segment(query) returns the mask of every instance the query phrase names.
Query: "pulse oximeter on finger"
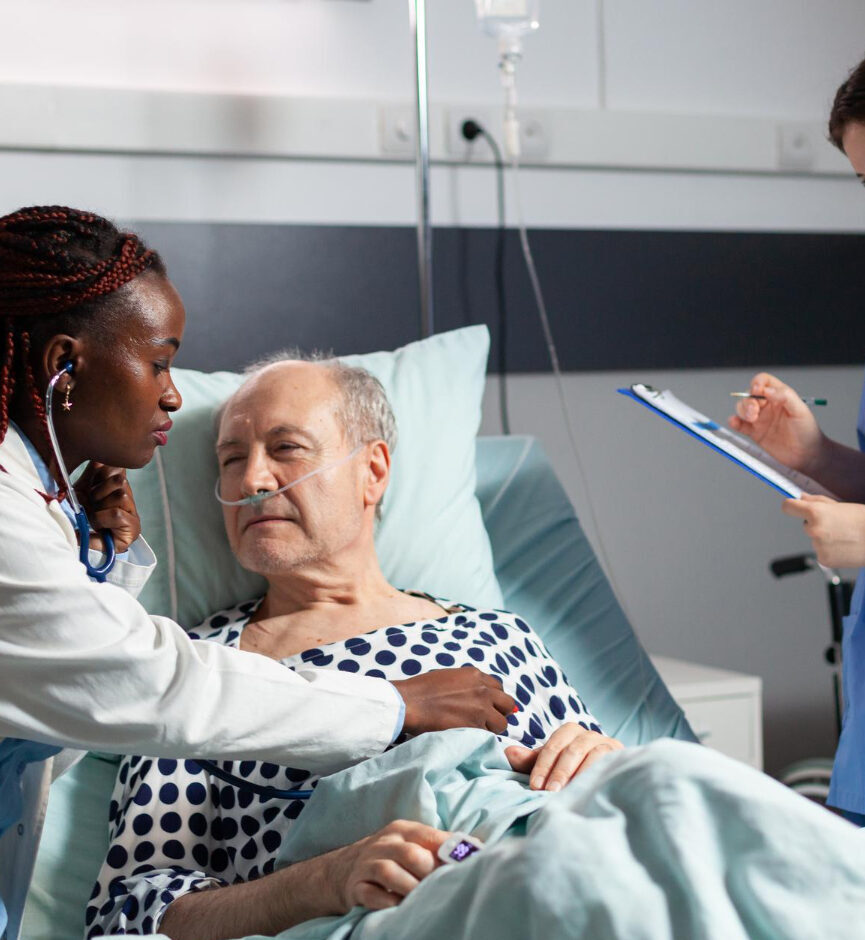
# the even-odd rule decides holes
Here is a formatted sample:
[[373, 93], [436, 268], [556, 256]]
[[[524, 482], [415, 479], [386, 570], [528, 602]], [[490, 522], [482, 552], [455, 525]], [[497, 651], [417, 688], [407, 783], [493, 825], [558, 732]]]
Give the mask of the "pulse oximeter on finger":
[[439, 859], [446, 864], [456, 864], [465, 860], [484, 848], [484, 843], [475, 837], [462, 832], [454, 832], [439, 848], [437, 854]]

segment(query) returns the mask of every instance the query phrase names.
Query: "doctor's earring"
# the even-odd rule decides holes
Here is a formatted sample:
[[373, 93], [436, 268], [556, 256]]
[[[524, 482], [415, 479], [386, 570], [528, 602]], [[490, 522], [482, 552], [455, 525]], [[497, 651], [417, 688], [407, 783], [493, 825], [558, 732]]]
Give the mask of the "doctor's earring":
[[64, 411], [69, 412], [73, 405], [73, 403], [70, 397], [71, 391], [71, 383], [67, 383], [65, 388], [64, 397], [62, 403], [62, 407]]

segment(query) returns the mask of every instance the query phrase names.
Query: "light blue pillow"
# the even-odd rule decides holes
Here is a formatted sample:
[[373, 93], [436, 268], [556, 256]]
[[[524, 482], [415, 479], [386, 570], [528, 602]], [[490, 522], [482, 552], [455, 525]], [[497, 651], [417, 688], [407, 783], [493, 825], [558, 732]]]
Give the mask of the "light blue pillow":
[[[442, 597], [479, 606], [502, 607], [502, 596], [495, 577], [491, 548], [475, 493], [475, 439], [480, 422], [489, 340], [485, 326], [475, 326], [437, 335], [390, 352], [344, 357], [344, 362], [365, 367], [382, 382], [397, 418], [399, 437], [376, 544], [385, 577], [398, 587], [425, 590]], [[237, 373], [203, 373], [178, 368], [172, 372], [184, 400], [167, 445], [148, 466], [129, 475], [145, 534], [160, 563], [139, 599], [150, 612], [171, 616], [186, 627], [193, 627], [211, 613], [264, 592], [264, 582], [237, 565], [224, 534], [221, 511], [213, 495], [215, 472], [213, 412], [243, 381]]]

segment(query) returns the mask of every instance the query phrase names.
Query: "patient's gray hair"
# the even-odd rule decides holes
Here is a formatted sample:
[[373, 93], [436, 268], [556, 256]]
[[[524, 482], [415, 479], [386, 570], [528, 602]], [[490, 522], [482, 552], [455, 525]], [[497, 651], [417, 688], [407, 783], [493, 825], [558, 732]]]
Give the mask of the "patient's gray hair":
[[398, 437], [396, 420], [384, 389], [379, 380], [364, 368], [347, 364], [329, 353], [318, 351], [307, 353], [294, 347], [270, 355], [251, 364], [244, 369], [243, 373], [247, 381], [273, 364], [297, 361], [317, 363], [328, 370], [341, 392], [342, 404], [337, 414], [347, 440], [354, 446], [380, 439], [386, 443], [392, 454], [396, 449]]

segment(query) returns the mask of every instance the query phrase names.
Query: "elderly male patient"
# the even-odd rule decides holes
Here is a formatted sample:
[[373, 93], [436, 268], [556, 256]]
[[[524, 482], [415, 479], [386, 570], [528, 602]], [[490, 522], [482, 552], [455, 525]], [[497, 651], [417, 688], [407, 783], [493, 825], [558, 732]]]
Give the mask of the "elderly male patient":
[[[374, 546], [375, 517], [385, 495], [396, 438], [395, 420], [381, 385], [368, 372], [335, 361], [282, 360], [255, 369], [223, 409], [218, 432], [219, 494], [230, 544], [242, 566], [267, 578], [267, 594], [212, 616], [192, 633], [201, 642], [218, 642], [278, 659], [286, 665], [338, 669], [396, 680], [444, 667], [473, 665], [498, 679], [520, 704], [503, 725], [505, 736], [517, 745], [507, 751], [514, 769], [530, 773], [532, 787], [556, 789], [619, 743], [605, 736], [529, 624], [507, 612], [483, 610], [391, 586], [380, 570]], [[170, 937], [200, 940], [277, 932], [314, 917], [345, 912], [358, 903], [375, 909], [394, 905], [435, 867], [435, 851], [448, 835], [418, 823], [396, 822], [368, 839], [274, 872], [278, 849], [305, 802], [257, 795], [206, 774], [192, 761], [128, 757], [121, 762], [110, 811], [110, 847], [87, 911], [87, 935], [162, 932]], [[313, 787], [317, 780], [308, 771], [249, 760], [221, 766], [251, 783], [284, 789]]]

